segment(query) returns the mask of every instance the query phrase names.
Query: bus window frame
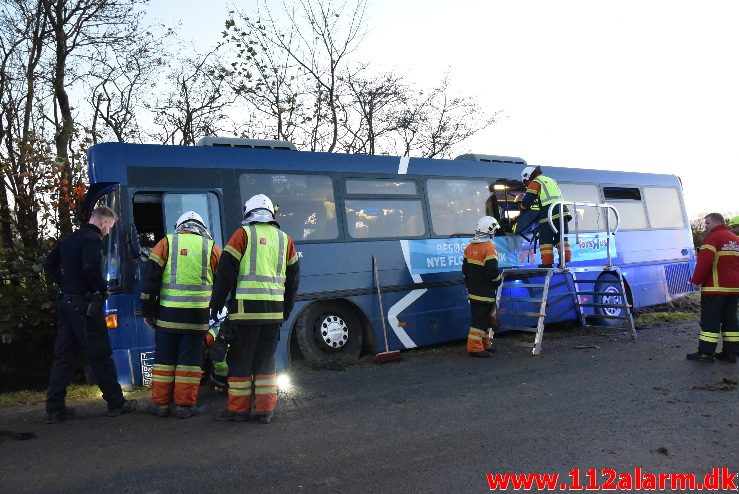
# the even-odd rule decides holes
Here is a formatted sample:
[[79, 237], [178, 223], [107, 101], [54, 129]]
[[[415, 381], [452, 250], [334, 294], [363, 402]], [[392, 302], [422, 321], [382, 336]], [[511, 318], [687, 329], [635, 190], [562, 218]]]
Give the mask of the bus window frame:
[[[156, 193], [160, 195], [162, 199], [160, 203], [162, 219], [165, 230], [166, 237], [166, 224], [164, 224], [165, 217], [164, 210], [164, 194], [181, 194], [204, 193], [214, 193], [218, 201], [218, 209], [220, 218], [221, 236], [225, 245], [230, 237], [230, 233], [226, 236], [224, 229], [226, 221], [225, 222], [224, 196], [222, 187], [214, 188], [186, 188], [180, 187], [173, 189], [165, 189], [161, 187], [137, 187], [128, 187], [127, 194], [130, 198], [127, 211], [130, 219], [130, 224], [135, 224], [133, 205], [134, 196], [138, 193]], [[214, 232], [210, 232], [212, 236]], [[157, 241], [162, 239], [155, 239]]]
[[[430, 207], [431, 203], [428, 196], [427, 181], [432, 180], [450, 181], [454, 180], [481, 181], [489, 182], [487, 186], [489, 192], [489, 187], [494, 184], [499, 180], [511, 180], [504, 177], [495, 177], [449, 176], [420, 176], [423, 183], [423, 195], [422, 199], [427, 209], [427, 234], [429, 238], [462, 238], [463, 236], [454, 234], [450, 235], [436, 234], [433, 228], [431, 212]], [[465, 233], [464, 237], [474, 237], [474, 230], [468, 234]], [[485, 204], [482, 205], [484, 210]], [[488, 194], [486, 201], [489, 197]]]
[[[302, 170], [260, 169], [235, 169], [234, 179], [236, 184], [235, 190], [238, 195], [240, 205], [243, 206], [246, 199], [242, 199], [241, 178], [244, 175], [262, 174], [267, 175], [314, 175], [327, 177], [331, 182], [332, 189], [334, 197], [334, 202], [336, 210], [337, 234], [336, 238], [330, 239], [296, 239], [291, 237], [295, 245], [302, 244], [342, 243], [353, 240], [344, 228], [344, 209], [339, 207], [341, 189], [340, 184], [342, 178], [341, 173], [325, 171]], [[269, 200], [274, 200], [271, 196]]]
[[[684, 230], [689, 224], [689, 219], [687, 218], [682, 191], [679, 187], [673, 186], [646, 185], [642, 187], [642, 196], [650, 229], [655, 230]], [[653, 226], [650, 213], [650, 209], [647, 203], [645, 193], [646, 189], [670, 189], [677, 192], [678, 203], [680, 208], [681, 217], [683, 220], [683, 226], [679, 227], [662, 227], [658, 228]]]
[[[398, 241], [396, 240], [429, 238], [431, 233], [429, 212], [426, 197], [425, 177], [414, 175], [400, 175], [372, 174], [356, 175], [356, 173], [339, 175], [339, 191], [341, 195], [337, 199], [337, 205], [340, 201], [342, 219], [341, 230], [343, 234], [342, 242]], [[346, 200], [367, 200], [420, 201], [420, 208], [423, 220], [423, 233], [417, 236], [380, 237], [358, 238], [352, 237], [349, 232], [348, 218], [346, 214]], [[416, 184], [416, 194], [394, 194], [348, 193], [346, 183], [350, 180], [377, 181], [410, 181]]]
[[[597, 183], [602, 202], [612, 205], [618, 210], [618, 204], [632, 204], [637, 202], [641, 204], [646, 224], [644, 228], [626, 228], [621, 225], [619, 227], [619, 231], [647, 231], [651, 229], [651, 225], [645, 201], [644, 202], [643, 186], [634, 184], [624, 184], [602, 183]], [[605, 187], [612, 187], [628, 189], [638, 189], [640, 194], [640, 198], [638, 201], [631, 199], [605, 199]], [[619, 216], [623, 215], [622, 211], [619, 210]], [[609, 225], [613, 228], [614, 228], [614, 225]]]

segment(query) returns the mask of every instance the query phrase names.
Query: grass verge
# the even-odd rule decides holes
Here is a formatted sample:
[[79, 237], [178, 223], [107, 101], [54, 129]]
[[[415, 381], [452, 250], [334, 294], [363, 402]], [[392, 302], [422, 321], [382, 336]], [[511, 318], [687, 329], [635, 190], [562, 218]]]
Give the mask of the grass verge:
[[[41, 403], [45, 401], [45, 391], [32, 391], [25, 390], [5, 393], [0, 393], [0, 409], [6, 408], [19, 405], [27, 405]], [[94, 385], [70, 385], [67, 389], [67, 400], [73, 401], [101, 398], [101, 393], [98, 387]]]
[[694, 320], [698, 318], [698, 314], [694, 312], [674, 311], [676, 312], [657, 312], [641, 314], [635, 318], [635, 324], [638, 326], [651, 327]]

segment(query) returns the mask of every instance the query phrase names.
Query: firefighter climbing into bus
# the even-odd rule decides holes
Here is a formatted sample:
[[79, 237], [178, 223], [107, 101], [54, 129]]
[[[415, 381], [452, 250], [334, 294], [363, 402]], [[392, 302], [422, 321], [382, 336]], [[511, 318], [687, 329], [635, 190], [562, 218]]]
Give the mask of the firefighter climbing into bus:
[[548, 216], [551, 208], [555, 208], [552, 212], [552, 219], [558, 226], [560, 216], [564, 211], [563, 229], [565, 236], [568, 232], [568, 226], [571, 216], [567, 208], [558, 202], [563, 200], [562, 194], [558, 185], [555, 180], [543, 174], [539, 166], [527, 166], [521, 174], [521, 181], [527, 188], [521, 202], [521, 211], [513, 231], [520, 234], [533, 233], [538, 235], [542, 263], [538, 267], [547, 268], [554, 266], [554, 251], [555, 243], [560, 255], [564, 253], [564, 261], [569, 262], [571, 258], [571, 249], [566, 235], [563, 246], [555, 240], [556, 235], [549, 223]]

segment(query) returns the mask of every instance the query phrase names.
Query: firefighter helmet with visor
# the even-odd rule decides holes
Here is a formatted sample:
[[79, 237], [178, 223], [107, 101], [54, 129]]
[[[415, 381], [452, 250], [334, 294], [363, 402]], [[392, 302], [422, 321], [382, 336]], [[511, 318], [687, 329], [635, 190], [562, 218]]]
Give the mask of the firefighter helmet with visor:
[[499, 223], [494, 217], [488, 216], [483, 216], [478, 220], [476, 230], [476, 235], [486, 235], [493, 236], [495, 232], [499, 227]]

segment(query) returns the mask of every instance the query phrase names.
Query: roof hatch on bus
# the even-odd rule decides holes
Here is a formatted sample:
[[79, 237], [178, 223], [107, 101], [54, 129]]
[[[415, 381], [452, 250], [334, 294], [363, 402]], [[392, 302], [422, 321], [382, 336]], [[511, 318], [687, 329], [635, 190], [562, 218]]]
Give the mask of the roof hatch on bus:
[[285, 150], [297, 151], [297, 147], [292, 143], [288, 141], [255, 139], [236, 138], [213, 136], [206, 136], [197, 141], [195, 145], [198, 146], [225, 147], [237, 148], [258, 149]]
[[495, 163], [520, 164], [525, 165], [528, 163], [523, 158], [517, 157], [472, 153], [456, 156], [455, 160], [465, 160]]

